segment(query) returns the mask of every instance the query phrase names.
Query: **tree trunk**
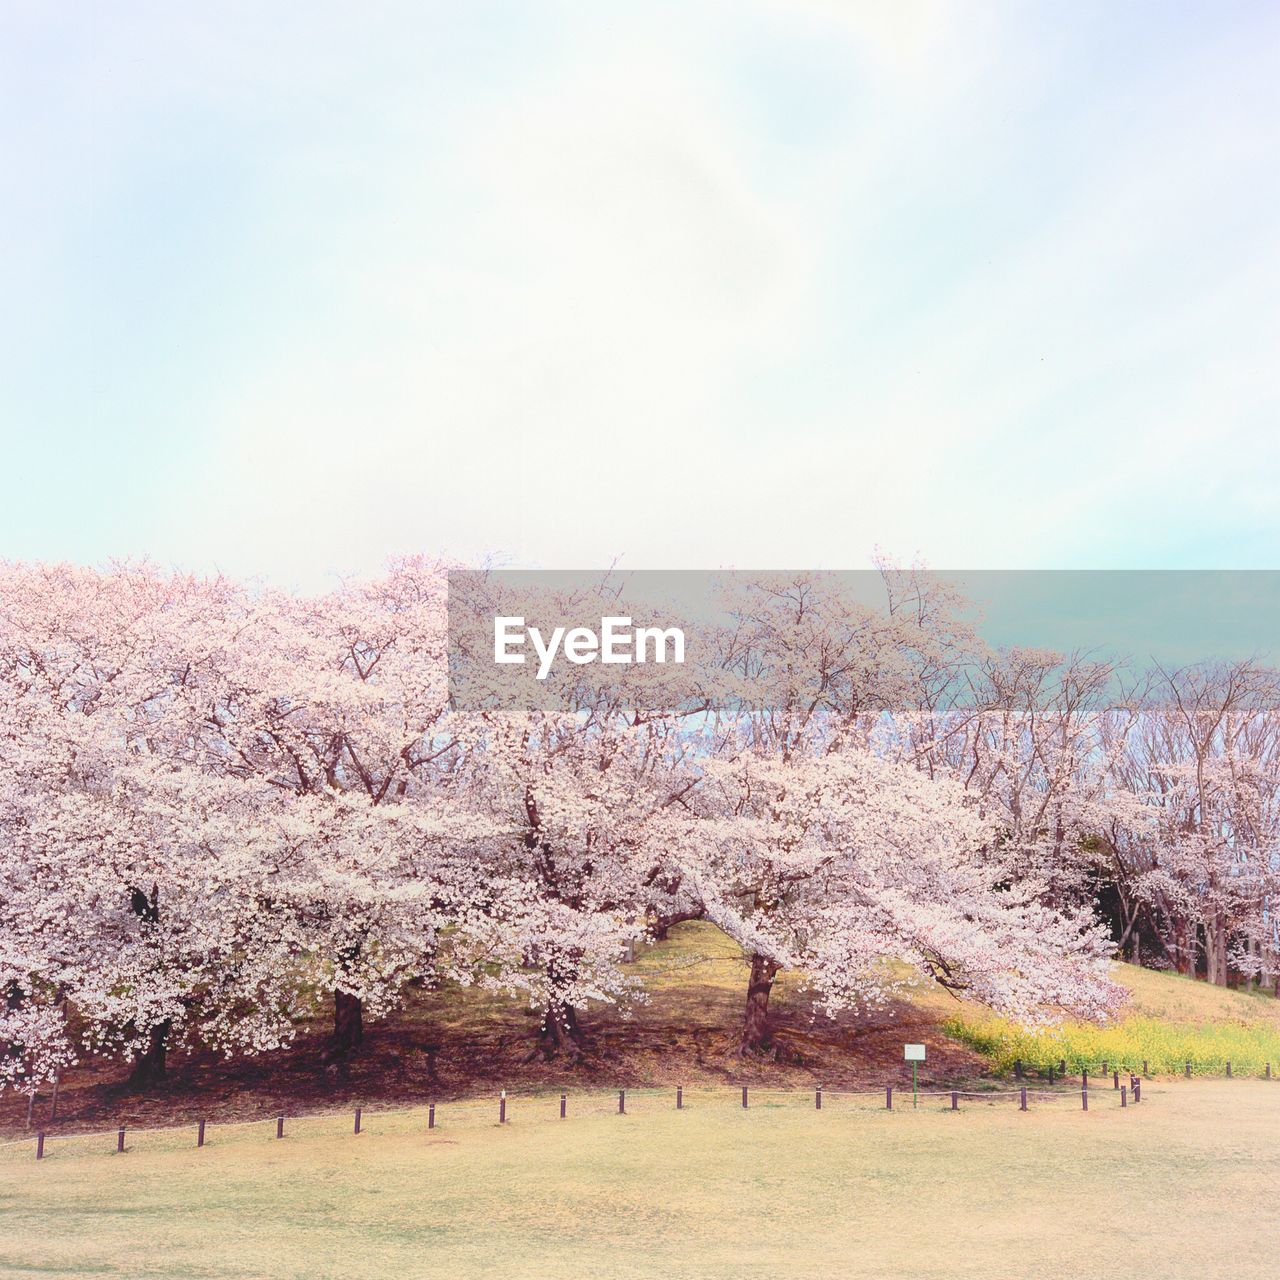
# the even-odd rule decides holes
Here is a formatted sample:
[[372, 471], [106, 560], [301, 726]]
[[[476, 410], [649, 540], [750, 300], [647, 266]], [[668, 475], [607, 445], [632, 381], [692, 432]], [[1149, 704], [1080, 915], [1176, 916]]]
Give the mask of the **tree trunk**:
[[538, 1046], [530, 1056], [530, 1060], [540, 1053], [547, 1060], [558, 1057], [565, 1057], [571, 1062], [575, 1062], [581, 1057], [583, 1049], [583, 1034], [574, 1008], [562, 1002], [553, 1002], [545, 1009], [539, 1033]]
[[773, 983], [779, 968], [778, 962], [755, 953], [751, 960], [751, 968], [742, 1036], [739, 1051], [740, 1055], [758, 1055], [766, 1053], [770, 1046], [768, 1028], [768, 1006]]
[[1227, 986], [1227, 940], [1225, 924], [1220, 916], [1205, 925], [1204, 933], [1206, 962], [1206, 979], [1212, 985]]
[[334, 1027], [327, 1056], [331, 1060], [346, 1057], [356, 1050], [363, 1042], [363, 1011], [361, 998], [336, 988], [334, 994]]
[[167, 1055], [167, 1041], [172, 1024], [167, 1020], [154, 1026], [150, 1030], [146, 1049], [136, 1057], [128, 1082], [130, 1089], [143, 1090], [151, 1088], [163, 1081], [166, 1075]]
[[1179, 919], [1174, 922], [1172, 933], [1172, 949], [1178, 973], [1194, 977], [1196, 973], [1196, 945], [1194, 932], [1185, 920]]

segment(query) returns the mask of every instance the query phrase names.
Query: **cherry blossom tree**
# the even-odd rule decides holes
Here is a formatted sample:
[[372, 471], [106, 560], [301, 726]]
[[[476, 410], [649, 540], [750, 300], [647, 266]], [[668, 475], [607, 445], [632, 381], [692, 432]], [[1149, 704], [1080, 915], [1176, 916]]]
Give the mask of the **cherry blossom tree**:
[[747, 751], [707, 764], [705, 850], [698, 878], [710, 917], [751, 956], [751, 976], [741, 1047], [745, 1054], [771, 1051], [767, 1014], [772, 983], [780, 969], [805, 970], [828, 1010], [883, 1001], [895, 985], [883, 963], [900, 959], [926, 978], [1029, 1022], [1070, 1015], [1103, 1017], [1115, 1007], [1119, 992], [1106, 978], [1107, 939], [1087, 911], [1053, 910], [1005, 879], [1001, 863], [990, 856], [991, 829], [958, 784], [879, 757], [864, 747], [780, 760]]
[[1201, 664], [1178, 670], [1160, 670], [1137, 731], [1130, 735], [1124, 771], [1127, 787], [1149, 807], [1158, 830], [1139, 878], [1140, 891], [1159, 925], [1162, 947], [1180, 970], [1194, 973], [1198, 951], [1203, 950], [1207, 980], [1225, 986], [1233, 952], [1242, 970], [1258, 977], [1265, 969], [1274, 928], [1275, 891], [1280, 850], [1280, 689], [1275, 674], [1251, 662]]
[[[225, 650], [225, 688], [208, 709], [203, 731], [203, 766], [246, 782], [258, 780], [296, 798], [295, 838], [288, 843], [287, 869], [272, 886], [276, 907], [294, 921], [317, 987], [332, 992], [334, 1007], [330, 1054], [339, 1059], [362, 1043], [366, 1010], [385, 1012], [409, 978], [429, 976], [446, 895], [441, 869], [448, 856], [440, 832], [405, 838], [421, 806], [430, 802], [434, 770], [446, 768], [451, 745], [447, 719], [447, 603], [445, 566], [419, 558], [397, 560], [383, 579], [352, 583], [318, 599], [269, 592], [258, 598]], [[395, 807], [384, 836], [376, 835], [374, 813]]]
[[[714, 830], [715, 864], [698, 877], [709, 915], [748, 951], [751, 969], [741, 1049], [752, 1054], [767, 1046], [767, 1007], [774, 977], [783, 968], [804, 968], [830, 1008], [872, 999], [885, 988], [877, 957], [896, 956], [940, 982], [1029, 1020], [1071, 1012], [1104, 1016], [1118, 996], [1101, 968], [1107, 945], [1088, 908], [1051, 898], [1041, 874], [1029, 874], [1026, 844], [1067, 843], [1062, 799], [1081, 757], [1074, 733], [1056, 733], [1068, 746], [1050, 759], [1051, 736], [1038, 740], [1031, 767], [1057, 783], [1056, 823], [1046, 819], [1047, 801], [1023, 825], [1035, 840], [1010, 841], [992, 794], [1009, 757], [990, 767], [986, 791], [967, 794], [960, 781], [953, 719], [942, 706], [980, 655], [953, 594], [917, 576], [895, 575], [884, 569], [888, 605], [854, 598], [835, 575], [765, 575], [737, 584], [726, 641], [727, 663], [743, 676], [743, 693], [724, 710], [725, 729], [698, 797]], [[983, 722], [968, 705], [959, 719], [969, 729]], [[1022, 715], [1015, 735], [1025, 747]]]
[[[238, 609], [238, 592], [224, 582], [165, 577], [142, 565], [99, 574], [63, 567], [7, 567], [0, 597], [0, 706], [6, 750], [0, 768], [1, 879], [11, 1019], [31, 1021], [30, 1009], [73, 1006], [90, 1047], [109, 1045], [133, 1059], [139, 1084], [159, 1076], [173, 1027], [207, 1019], [213, 1041], [260, 1041], [275, 1000], [264, 968], [218, 958], [249, 954], [269, 968], [272, 930], [263, 930], [236, 890], [231, 867], [245, 868], [242, 806], [208, 794], [206, 777], [188, 761], [199, 728], [192, 691], [206, 679], [208, 655], [220, 642], [226, 617]], [[46, 1059], [67, 1058], [67, 1045], [55, 1045], [47, 1011], [42, 1020]], [[210, 847], [216, 828], [236, 860], [220, 860]], [[25, 1069], [33, 1079], [48, 1073], [31, 1062]], [[30, 1050], [31, 1035], [6, 1037]], [[219, 991], [228, 1001], [215, 1013]]]

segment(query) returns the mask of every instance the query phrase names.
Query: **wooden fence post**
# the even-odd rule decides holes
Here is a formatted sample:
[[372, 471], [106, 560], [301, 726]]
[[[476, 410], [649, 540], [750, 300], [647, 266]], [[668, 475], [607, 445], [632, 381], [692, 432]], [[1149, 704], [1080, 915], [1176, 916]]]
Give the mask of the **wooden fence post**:
[[354, 1115], [354, 1134], [358, 1135], [361, 1131], [361, 1124], [362, 1108], [357, 1106]]
[[618, 1114], [625, 1114], [625, 1090], [619, 1090], [618, 1099]]
[[741, 1104], [743, 1109], [748, 1109], [748, 1087], [744, 1085], [741, 1090]]
[[1025, 1086], [1020, 1089], [1020, 1096], [1019, 1109], [1024, 1112], [1027, 1110], [1027, 1090]]
[[1135, 1104], [1141, 1101], [1141, 1080], [1134, 1081], [1133, 1092], [1133, 1097]]
[[37, 1133], [36, 1160], [44, 1159], [45, 1133], [41, 1131]]
[[197, 1132], [197, 1148], [203, 1147], [205, 1140], [205, 1128], [206, 1122], [203, 1118], [198, 1121]]
[[567, 1095], [563, 1091], [560, 1097], [560, 1101], [559, 1114], [561, 1119], [566, 1119], [567, 1101]]
[[892, 1086], [886, 1086], [886, 1109], [892, 1109], [892, 1100], [893, 1090]]
[[499, 1119], [500, 1124], [506, 1123], [506, 1091], [502, 1090], [500, 1096]]
[[116, 1149], [117, 1153], [123, 1153], [125, 1149], [125, 1128], [122, 1127], [117, 1130], [117, 1144]]
[[822, 1110], [822, 1087], [820, 1086], [815, 1089], [815, 1110]]
[[683, 1090], [681, 1086], [678, 1086], [676, 1092], [676, 1109], [683, 1109]]
[[1088, 1112], [1088, 1092], [1087, 1086], [1081, 1088], [1082, 1110]]
[[430, 1102], [428, 1110], [428, 1129], [434, 1129], [435, 1125], [435, 1112], [436, 1106], [435, 1102]]
[[1120, 1089], [1119, 1078], [1119, 1072], [1117, 1070], [1113, 1072], [1113, 1089]]
[[1121, 1086], [1120, 1091], [1120, 1104], [1122, 1108], [1127, 1107], [1127, 1097], [1128, 1091], [1125, 1086]]
[[951, 1103], [951, 1110], [955, 1111], [958, 1110], [958, 1091], [953, 1090], [950, 1095]]
[[284, 1125], [285, 1119], [284, 1115], [279, 1115], [277, 1118], [276, 1133], [276, 1139], [282, 1139], [284, 1135]]

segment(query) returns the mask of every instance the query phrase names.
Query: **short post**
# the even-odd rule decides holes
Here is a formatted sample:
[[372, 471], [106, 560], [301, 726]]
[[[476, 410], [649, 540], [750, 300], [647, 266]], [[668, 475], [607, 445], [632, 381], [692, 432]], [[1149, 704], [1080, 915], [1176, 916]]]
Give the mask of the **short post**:
[[277, 1118], [276, 1131], [276, 1139], [282, 1139], [284, 1135], [284, 1125], [285, 1119], [284, 1115], [279, 1115]]
[[1113, 1072], [1113, 1089], [1120, 1089], [1121, 1087], [1119, 1081], [1119, 1072], [1117, 1070]]
[[117, 1142], [116, 1149], [117, 1153], [123, 1153], [125, 1149], [125, 1128], [122, 1127], [117, 1130]]
[[1185, 1064], [1185, 1078], [1190, 1079], [1192, 1074], [1191, 1069], [1191, 1064], [1189, 1060]]
[[206, 1122], [203, 1118], [198, 1121], [197, 1130], [197, 1147], [199, 1148], [203, 1146], [205, 1142], [205, 1128]]
[[428, 1129], [434, 1129], [435, 1125], [435, 1112], [436, 1106], [435, 1102], [430, 1102], [428, 1110]]
[[625, 1090], [619, 1090], [618, 1099], [618, 1114], [625, 1114]]
[[822, 1110], [822, 1089], [820, 1085], [815, 1091], [815, 1110]]
[[950, 1096], [951, 1106], [951, 1110], [955, 1111], [958, 1110], [958, 1091], [952, 1090]]
[[1127, 1097], [1128, 1091], [1125, 1086], [1121, 1086], [1120, 1091], [1120, 1104], [1122, 1108], [1127, 1107]]
[[1048, 1083], [1052, 1086], [1054, 1082], [1054, 1068], [1051, 1063], [1048, 1069]]
[[676, 1109], [683, 1109], [683, 1091], [681, 1086], [678, 1086], [676, 1092]]
[[1133, 1099], [1135, 1103], [1139, 1103], [1141, 1099], [1141, 1080], [1135, 1080], [1133, 1087]]
[[1226, 1076], [1229, 1080], [1232, 1076], [1231, 1064], [1229, 1060], [1227, 1060], [1225, 1065], [1226, 1069]]
[[1088, 1112], [1088, 1092], [1087, 1087], [1082, 1087], [1081, 1092], [1082, 1106], [1082, 1110]]
[[36, 1160], [44, 1159], [45, 1134], [41, 1131], [37, 1135]]
[[361, 1126], [362, 1108], [356, 1106], [354, 1116], [354, 1132], [357, 1136], [361, 1131]]
[[502, 1124], [506, 1123], [506, 1093], [503, 1089], [500, 1095], [499, 1118], [499, 1123]]
[[893, 1090], [892, 1086], [886, 1086], [886, 1109], [892, 1109], [892, 1100]]
[[1027, 1090], [1025, 1086], [1020, 1089], [1020, 1096], [1019, 1109], [1024, 1112], [1027, 1110]]
[[559, 1114], [561, 1119], [566, 1119], [567, 1101], [567, 1096], [564, 1092], [560, 1095]]

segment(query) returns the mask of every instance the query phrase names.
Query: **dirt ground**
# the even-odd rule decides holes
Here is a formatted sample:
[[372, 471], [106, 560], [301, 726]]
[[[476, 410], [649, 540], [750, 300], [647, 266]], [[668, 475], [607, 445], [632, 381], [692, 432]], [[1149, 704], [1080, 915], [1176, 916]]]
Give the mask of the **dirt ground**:
[[[172, 1053], [167, 1081], [141, 1095], [124, 1087], [127, 1070], [121, 1063], [90, 1059], [68, 1072], [60, 1084], [55, 1117], [48, 1090], [37, 1096], [30, 1127], [51, 1133], [184, 1123], [203, 1117], [213, 1123], [366, 1104], [411, 1104], [506, 1090], [746, 1083], [801, 1087], [862, 1088], [910, 1080], [902, 1060], [904, 1040], [928, 1044], [924, 1081], [970, 1080], [985, 1073], [982, 1058], [938, 1032], [937, 1022], [947, 1000], [897, 1000], [873, 1012], [830, 1019], [815, 1012], [811, 995], [795, 977], [781, 976], [771, 1006], [778, 1056], [766, 1061], [743, 1060], [737, 1052], [748, 970], [735, 946], [710, 926], [687, 925], [631, 965], [649, 998], [628, 1011], [605, 1007], [585, 1015], [586, 1051], [576, 1064], [535, 1054], [538, 1015], [513, 999], [476, 990], [411, 991], [401, 1012], [383, 1022], [369, 1023], [363, 1049], [341, 1068], [324, 1065], [326, 1027], [320, 1018], [303, 1026], [290, 1049], [232, 1061], [206, 1053]], [[0, 1137], [15, 1138], [27, 1132], [27, 1099], [10, 1094], [0, 1100]]]

